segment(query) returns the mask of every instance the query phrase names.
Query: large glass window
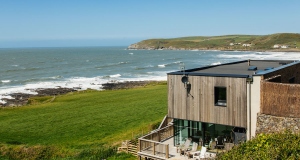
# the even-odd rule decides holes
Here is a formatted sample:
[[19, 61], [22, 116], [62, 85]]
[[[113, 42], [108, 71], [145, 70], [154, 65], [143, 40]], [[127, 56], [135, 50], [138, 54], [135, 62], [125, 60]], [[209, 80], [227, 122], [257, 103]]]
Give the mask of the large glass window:
[[226, 87], [216, 87], [214, 88], [215, 100], [215, 105], [218, 106], [226, 106], [227, 104], [227, 98]]
[[191, 121], [186, 120], [174, 119], [174, 144], [176, 145], [183, 144], [187, 138], [192, 138], [192, 141], [197, 142], [199, 142], [199, 138], [200, 138], [202, 134], [201, 130], [202, 130], [201, 122]]
[[220, 137], [224, 138], [225, 142], [233, 142], [233, 131], [234, 127], [230, 126], [216, 124], [206, 123], [201, 122], [184, 120], [178, 119], [174, 119], [174, 144], [177, 145], [183, 144], [187, 138], [191, 138], [193, 142], [195, 142], [199, 144], [200, 145], [209, 145], [209, 143], [216, 140], [216, 138]]

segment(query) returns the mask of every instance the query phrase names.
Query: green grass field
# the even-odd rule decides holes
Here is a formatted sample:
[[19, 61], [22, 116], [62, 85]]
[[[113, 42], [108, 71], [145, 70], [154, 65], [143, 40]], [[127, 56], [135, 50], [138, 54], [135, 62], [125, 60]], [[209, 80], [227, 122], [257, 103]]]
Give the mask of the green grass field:
[[154, 84], [143, 87], [125, 90], [103, 91], [89, 91], [75, 92], [56, 97], [54, 101], [50, 102], [51, 97], [34, 98], [31, 102], [35, 102], [35, 105], [30, 105], [21, 107], [0, 109], [0, 155], [5, 153], [6, 149], [24, 146], [32, 147], [37, 146], [52, 146], [59, 150], [60, 154], [64, 154], [68, 157], [81, 152], [83, 150], [88, 150], [105, 146], [115, 146], [124, 140], [130, 139], [139, 134], [147, 132], [160, 122], [167, 113], [167, 86], [165, 82], [158, 84]]

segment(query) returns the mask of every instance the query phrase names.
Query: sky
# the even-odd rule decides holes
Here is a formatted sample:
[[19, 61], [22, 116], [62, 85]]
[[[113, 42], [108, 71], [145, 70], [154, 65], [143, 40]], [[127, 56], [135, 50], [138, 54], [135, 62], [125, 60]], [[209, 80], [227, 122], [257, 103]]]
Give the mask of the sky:
[[127, 46], [145, 39], [156, 38], [172, 38], [190, 36], [209, 36], [239, 34], [264, 35], [276, 33], [300, 33], [300, 8], [300, 0], [249, 0], [245, 1], [237, 0], [189, 0], [185, 1], [181, 0], [127, 0], [0, 0], [0, 48], [23, 47], [60, 47], [83, 46]]

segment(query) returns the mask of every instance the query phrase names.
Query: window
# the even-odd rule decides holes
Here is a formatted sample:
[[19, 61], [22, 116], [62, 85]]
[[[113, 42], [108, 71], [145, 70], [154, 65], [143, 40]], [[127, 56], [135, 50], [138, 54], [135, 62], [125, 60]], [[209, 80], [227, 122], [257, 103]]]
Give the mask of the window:
[[227, 98], [226, 87], [215, 87], [214, 91], [215, 97], [215, 105], [218, 106], [226, 106], [227, 104]]
[[293, 77], [289, 79], [289, 83], [295, 83], [295, 77]]

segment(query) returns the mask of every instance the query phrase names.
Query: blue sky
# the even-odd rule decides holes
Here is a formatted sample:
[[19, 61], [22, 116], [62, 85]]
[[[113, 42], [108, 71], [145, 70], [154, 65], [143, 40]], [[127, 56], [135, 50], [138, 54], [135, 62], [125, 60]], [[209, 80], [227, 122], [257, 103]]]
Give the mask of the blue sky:
[[300, 4], [300, 0], [250, 0], [246, 1], [236, 0], [190, 0], [186, 1], [180, 0], [153, 0], [149, 1], [139, 0], [52, 0], [0, 0], [0, 47], [50, 47], [73, 46], [126, 46], [144, 39], [155, 38], [168, 38], [188, 36], [207, 36], [237, 34], [248, 34], [263, 35], [277, 33], [300, 33], [299, 8]]

